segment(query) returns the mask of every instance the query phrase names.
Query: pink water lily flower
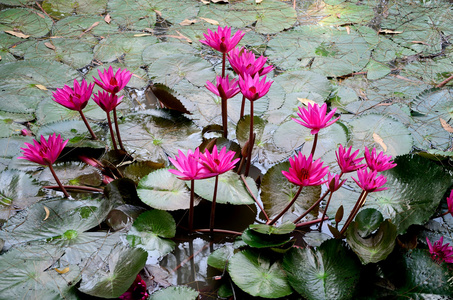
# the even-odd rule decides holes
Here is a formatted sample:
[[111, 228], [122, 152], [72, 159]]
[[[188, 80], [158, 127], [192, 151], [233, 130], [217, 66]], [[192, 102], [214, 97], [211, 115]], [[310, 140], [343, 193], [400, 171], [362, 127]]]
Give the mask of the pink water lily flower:
[[381, 187], [387, 182], [387, 178], [385, 176], [377, 174], [377, 171], [372, 171], [371, 169], [369, 173], [366, 168], [362, 168], [357, 170], [357, 172], [358, 180], [353, 177], [352, 178], [364, 191], [369, 192], [375, 192], [384, 190], [389, 189], [386, 187]]
[[114, 75], [112, 65], [106, 71], [104, 68], [104, 72], [98, 71], [99, 76], [100, 80], [96, 79], [93, 75], [94, 82], [100, 87], [106, 91], [110, 93], [115, 94], [122, 90], [127, 84], [132, 77], [132, 73], [126, 69], [121, 70], [121, 68], [118, 69]]
[[294, 155], [294, 158], [289, 158], [290, 166], [289, 171], [282, 171], [282, 174], [292, 183], [299, 186], [311, 186], [320, 185], [328, 181], [323, 179], [328, 172], [328, 166], [323, 167], [323, 162], [319, 159], [314, 162], [311, 154], [308, 158], [301, 153]]
[[227, 151], [226, 147], [223, 147], [219, 153], [215, 144], [211, 153], [207, 150], [202, 154], [200, 154], [200, 161], [205, 168], [211, 172], [214, 176], [222, 174], [234, 168], [236, 163], [240, 160], [239, 158], [233, 159], [236, 154], [234, 151]]
[[390, 169], [396, 166], [397, 164], [392, 161], [391, 160], [391, 156], [386, 156], [382, 151], [378, 154], [376, 154], [376, 148], [373, 148], [370, 155], [369, 149], [366, 146], [364, 154], [367, 164], [370, 169], [375, 171], [380, 172]]
[[302, 119], [300, 120], [293, 118], [293, 120], [305, 127], [311, 129], [311, 134], [314, 135], [318, 133], [320, 129], [327, 127], [335, 123], [340, 117], [333, 120], [330, 119], [335, 115], [336, 107], [330, 112], [326, 115], [327, 108], [327, 104], [325, 102], [321, 107], [316, 103], [313, 104], [309, 103], [307, 108], [298, 107], [300, 112], [296, 114]]
[[448, 211], [453, 217], [453, 189], [450, 193], [449, 197], [447, 197], [446, 201], [447, 200]]
[[340, 145], [338, 151], [335, 152], [337, 160], [337, 162], [340, 168], [342, 173], [346, 173], [350, 172], [355, 171], [360, 168], [366, 167], [365, 163], [364, 165], [359, 163], [364, 159], [364, 157], [358, 158], [356, 158], [359, 152], [359, 150], [357, 150], [351, 154], [352, 148], [352, 146], [350, 146], [347, 151], [342, 145]]
[[328, 179], [326, 183], [331, 192], [337, 191], [344, 183], [346, 180], [344, 179], [340, 181], [340, 175], [336, 174], [329, 173], [328, 175]]
[[108, 113], [118, 106], [121, 103], [123, 96], [119, 97], [117, 95], [102, 91], [98, 91], [98, 94], [94, 94], [93, 99], [106, 113]]
[[233, 97], [237, 94], [238, 94], [240, 90], [238, 86], [238, 80], [234, 79], [229, 80], [228, 75], [226, 77], [222, 78], [221, 76], [217, 76], [216, 79], [216, 85], [215, 85], [209, 81], [206, 82], [206, 88], [218, 96], [225, 100]]
[[53, 94], [53, 100], [58, 103], [67, 108], [76, 111], [80, 111], [86, 107], [88, 101], [91, 97], [94, 86], [94, 82], [88, 85], [84, 78], [81, 84], [75, 79], [74, 80], [73, 89], [67, 85], [64, 86], [63, 89], [58, 88]]
[[428, 238], [426, 238], [427, 244], [428, 242], [429, 251], [433, 260], [434, 261], [439, 264], [443, 261], [447, 263], [453, 263], [453, 247], [449, 246], [449, 242], [444, 245], [443, 244], [443, 235], [441, 238], [432, 245]]
[[244, 74], [244, 77], [239, 77], [239, 85], [242, 93], [245, 97], [251, 101], [254, 101], [262, 97], [267, 94], [273, 82], [274, 81], [270, 81], [266, 82], [266, 76], [263, 76], [261, 80], [260, 79], [259, 74], [257, 74], [253, 77], [248, 74]]
[[245, 34], [240, 29], [231, 37], [231, 27], [226, 26], [223, 28], [219, 26], [218, 27], [217, 31], [212, 31], [208, 28], [208, 34], [203, 34], [206, 40], [200, 40], [201, 43], [205, 44], [218, 51], [223, 53], [227, 53], [235, 47], [239, 42]]
[[243, 47], [241, 48], [235, 48], [231, 50], [228, 54], [228, 59], [233, 69], [238, 75], [243, 76], [246, 74], [253, 76], [258, 73], [260, 77], [261, 76], [265, 75], [272, 71], [275, 67], [271, 66], [264, 67], [267, 60], [263, 55], [256, 59], [255, 55], [252, 51], [248, 51]]
[[124, 300], [144, 300], [148, 299], [149, 295], [147, 291], [147, 286], [146, 284], [139, 274], [138, 274], [132, 285], [130, 286], [128, 290], [119, 297], [119, 299]]
[[190, 150], [188, 151], [187, 156], [180, 150], [178, 150], [178, 155], [175, 156], [175, 159], [169, 158], [171, 162], [178, 170], [170, 169], [169, 172], [177, 176], [182, 180], [196, 180], [214, 176], [217, 175], [212, 173], [207, 169], [203, 166], [200, 160], [200, 155], [199, 148], [197, 148], [194, 153]]
[[41, 135], [39, 143], [37, 140], [33, 139], [33, 145], [25, 142], [26, 148], [21, 148], [23, 151], [23, 156], [17, 158], [20, 159], [25, 159], [38, 164], [50, 166], [55, 162], [64, 148], [69, 140], [63, 141], [60, 135], [56, 136], [55, 132], [54, 134], [49, 136], [47, 140]]

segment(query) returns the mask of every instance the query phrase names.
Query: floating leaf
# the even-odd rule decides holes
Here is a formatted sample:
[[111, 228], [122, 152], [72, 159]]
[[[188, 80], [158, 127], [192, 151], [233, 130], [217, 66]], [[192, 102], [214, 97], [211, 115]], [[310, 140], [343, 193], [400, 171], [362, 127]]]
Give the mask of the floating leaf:
[[198, 298], [199, 294], [198, 292], [191, 288], [186, 286], [172, 286], [164, 289], [162, 289], [152, 294], [149, 298], [149, 300], [193, 300]]
[[[44, 16], [37, 11], [33, 9], [21, 8], [13, 8], [11, 9], [7, 9], [0, 11], [0, 31], [9, 31], [8, 33], [18, 36], [22, 38], [27, 38], [28, 36], [37, 37], [41, 37], [45, 35], [49, 32], [52, 25], [52, 21], [49, 17]], [[16, 31], [16, 29], [22, 31], [20, 32]]]
[[[108, 24], [104, 22], [102, 17], [98, 16], [84, 15], [73, 15], [64, 18], [57, 22], [52, 28], [52, 36], [63, 36], [66, 38], [79, 38], [83, 37], [86, 42], [90, 42], [94, 45], [99, 42], [94, 37], [105, 36], [119, 32], [118, 31], [118, 25], [113, 23]], [[99, 22], [99, 25], [87, 31], [95, 22]]]
[[290, 222], [286, 222], [277, 227], [264, 224], [253, 224], [249, 226], [250, 229], [257, 232], [262, 234], [275, 235], [279, 235], [291, 233], [296, 227], [294, 223]]
[[55, 18], [60, 19], [63, 17], [71, 16], [74, 12], [79, 15], [90, 14], [96, 15], [104, 12], [107, 4], [107, 0], [78, 0], [74, 1], [56, 0], [47, 0], [42, 3], [42, 8], [50, 15]]
[[275, 235], [263, 234], [255, 231], [249, 228], [244, 231], [242, 235], [242, 238], [245, 243], [251, 247], [256, 248], [275, 248], [286, 244], [292, 239], [288, 234], [282, 235]]

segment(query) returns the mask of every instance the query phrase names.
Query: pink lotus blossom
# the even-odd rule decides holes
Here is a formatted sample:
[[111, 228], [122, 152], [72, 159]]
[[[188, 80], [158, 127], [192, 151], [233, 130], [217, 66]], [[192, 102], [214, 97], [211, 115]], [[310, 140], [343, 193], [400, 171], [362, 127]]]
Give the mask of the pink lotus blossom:
[[114, 75], [112, 66], [110, 66], [108, 70], [104, 69], [104, 73], [98, 70], [100, 80], [96, 79], [93, 75], [94, 82], [100, 87], [106, 91], [110, 93], [115, 94], [122, 90], [127, 84], [131, 78], [132, 73], [126, 69], [121, 70], [121, 68], [118, 69]]
[[273, 81], [266, 82], [266, 75], [260, 80], [259, 74], [257, 74], [253, 77], [248, 74], [244, 74], [244, 77], [239, 77], [239, 85], [242, 93], [245, 97], [251, 101], [254, 101], [262, 97], [267, 94], [273, 82]]
[[289, 171], [282, 171], [282, 174], [292, 183], [299, 186], [311, 186], [320, 185], [328, 181], [323, 179], [328, 172], [328, 166], [324, 166], [320, 159], [313, 161], [313, 158], [311, 154], [308, 158], [300, 152], [297, 156], [297, 153], [294, 157], [289, 159], [290, 165]]
[[66, 84], [62, 89], [57, 88], [57, 90], [53, 94], [53, 100], [58, 103], [67, 108], [76, 111], [80, 111], [85, 108], [91, 96], [94, 87], [94, 83], [87, 85], [87, 82], [83, 79], [81, 85], [75, 78], [74, 81], [73, 89]]
[[32, 134], [29, 130], [25, 129], [22, 129], [21, 131], [21, 135], [24, 136], [32, 136]]
[[375, 171], [380, 172], [390, 169], [396, 166], [397, 164], [392, 161], [391, 160], [391, 156], [388, 156], [384, 155], [382, 151], [377, 155], [376, 154], [376, 148], [373, 148], [371, 154], [370, 154], [369, 150], [366, 146], [364, 154], [367, 164], [370, 169]]
[[226, 77], [222, 78], [221, 76], [217, 76], [216, 79], [216, 85], [213, 84], [209, 81], [206, 82], [206, 88], [218, 96], [225, 100], [233, 97], [237, 94], [238, 94], [240, 90], [238, 86], [238, 80], [234, 79], [229, 80], [228, 75]]
[[204, 167], [200, 161], [200, 156], [199, 147], [193, 152], [189, 150], [186, 157], [181, 150], [177, 150], [179, 155], [175, 155], [175, 159], [169, 158], [171, 162], [178, 170], [170, 169], [169, 172], [180, 177], [177, 177], [182, 180], [196, 180], [214, 176], [217, 174], [213, 174], [208, 170]]
[[340, 180], [340, 175], [336, 174], [337, 175], [334, 175], [331, 173], [328, 174], [327, 186], [330, 190], [332, 192], [336, 191], [343, 185], [346, 180], [345, 179], [341, 181]]
[[309, 103], [307, 108], [298, 107], [299, 111], [298, 116], [303, 120], [300, 120], [293, 118], [293, 120], [305, 127], [311, 129], [311, 134], [313, 135], [318, 133], [320, 129], [327, 127], [331, 125], [337, 121], [341, 117], [339, 117], [329, 122], [335, 113], [336, 107], [330, 112], [326, 115], [327, 108], [327, 104], [325, 102], [321, 107], [316, 103], [313, 104]]
[[94, 94], [93, 99], [106, 113], [108, 113], [118, 106], [121, 102], [123, 96], [119, 97], [117, 95], [102, 91], [98, 91], [98, 94]]
[[358, 158], [356, 159], [357, 154], [358, 156], [359, 150], [357, 150], [351, 154], [352, 148], [352, 146], [348, 148], [347, 152], [344, 147], [340, 144], [338, 151], [335, 152], [337, 160], [337, 162], [340, 168], [342, 173], [346, 173], [354, 171], [367, 166], [364, 164], [360, 164], [360, 163], [364, 158], [365, 157]]
[[447, 200], [448, 211], [453, 217], [453, 189], [450, 193], [449, 197], [447, 197], [446, 201]]
[[381, 187], [387, 182], [387, 178], [385, 176], [377, 174], [377, 171], [372, 171], [371, 169], [369, 173], [366, 168], [362, 168], [357, 170], [358, 180], [353, 177], [352, 178], [359, 186], [360, 187], [367, 192], [375, 192], [384, 190], [389, 189], [386, 187]]
[[54, 134], [49, 136], [47, 140], [41, 134], [40, 142], [33, 140], [33, 145], [26, 143], [27, 148], [21, 148], [23, 151], [23, 156], [17, 158], [21, 159], [25, 159], [37, 163], [41, 165], [51, 165], [55, 162], [62, 151], [68, 142], [68, 140], [64, 141], [62, 140], [60, 135], [56, 136], [55, 132]]
[[235, 48], [231, 50], [228, 54], [228, 59], [233, 69], [236, 73], [242, 77], [246, 74], [253, 76], [258, 73], [260, 77], [261, 76], [265, 75], [272, 71], [275, 67], [271, 66], [264, 67], [267, 60], [267, 58], [261, 55], [257, 60], [253, 51], [248, 51], [243, 47], [241, 48]]
[[234, 168], [236, 163], [240, 160], [239, 158], [233, 159], [236, 154], [234, 151], [228, 151], [227, 153], [226, 147], [223, 147], [219, 154], [215, 144], [211, 153], [207, 150], [202, 154], [200, 154], [200, 160], [202, 164], [207, 170], [213, 174], [212, 176], [220, 175]]
[[200, 40], [200, 42], [211, 47], [216, 50], [223, 53], [227, 53], [235, 47], [239, 42], [245, 34], [239, 30], [231, 37], [231, 28], [226, 26], [223, 28], [219, 26], [218, 27], [217, 31], [212, 32], [209, 28], [208, 30], [208, 34], [203, 34], [206, 40]]
[[148, 299], [149, 294], [147, 292], [147, 288], [146, 284], [139, 274], [138, 274], [132, 285], [130, 286], [128, 290], [119, 297], [119, 299], [124, 300], [144, 300]]
[[444, 245], [443, 244], [443, 235], [441, 238], [432, 245], [428, 238], [426, 238], [431, 256], [431, 257], [435, 262], [439, 264], [443, 261], [447, 263], [453, 263], [453, 247], [449, 246], [449, 242]]

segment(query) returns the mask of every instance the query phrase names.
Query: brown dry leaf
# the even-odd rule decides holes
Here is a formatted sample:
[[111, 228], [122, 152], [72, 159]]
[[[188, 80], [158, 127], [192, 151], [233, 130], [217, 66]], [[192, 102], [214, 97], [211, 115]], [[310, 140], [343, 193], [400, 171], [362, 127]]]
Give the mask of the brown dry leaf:
[[38, 84], [37, 84], [34, 86], [41, 90], [47, 90], [47, 89], [44, 85]]
[[452, 126], [448, 124], [444, 119], [440, 118], [439, 119], [441, 124], [444, 130], [445, 130], [450, 133], [453, 133], [453, 127], [450, 127]]
[[425, 45], [430, 46], [428, 43], [421, 41], [411, 41], [411, 43], [417, 44], [421, 44]]
[[192, 20], [186, 19], [184, 20], [180, 23], [178, 23], [182, 26], [187, 26], [195, 23], [198, 21], [195, 19]]
[[56, 50], [56, 48], [53, 44], [49, 42], [45, 42], [44, 45], [48, 48], [54, 50]]
[[262, 2], [264, 0], [255, 0], [256, 4], [258, 4]]
[[109, 13], [104, 17], [104, 21], [109, 24], [111, 22], [111, 18], [109, 14]]
[[59, 270], [58, 268], [54, 268], [56, 269], [54, 270], [60, 274], [64, 274], [68, 272], [69, 272], [69, 267], [67, 267], [65, 268], [61, 270]]
[[25, 39], [29, 37], [29, 35], [26, 35], [20, 32], [5, 30], [7, 31], [3, 31], [11, 35], [21, 38]]
[[388, 29], [382, 29], [378, 31], [378, 33], [391, 34], [395, 34], [404, 33], [401, 31], [395, 31]]
[[212, 19], [200, 17], [199, 18], [207, 22], [207, 23], [211, 23], [210, 24], [218, 26], [220, 23], [217, 21]]
[[337, 13], [336, 16], [339, 20], [341, 18], [341, 14], [339, 13]]
[[200, 1], [204, 4], [208, 4], [211, 2], [207, 0], [202, 0]]
[[170, 35], [167, 36], [170, 37], [171, 37], [179, 39], [185, 40], [189, 43], [192, 43], [192, 40], [187, 37], [183, 35], [178, 31], [176, 31], [178, 34], [178, 36]]
[[89, 31], [95, 27], [99, 25], [100, 22], [96, 22], [92, 24], [89, 28], [84, 31], [85, 33]]
[[46, 17], [44, 15], [40, 13], [36, 13], [39, 17], [44, 18]]
[[154, 10], [159, 17], [162, 17], [162, 13], [158, 10]]
[[153, 34], [147, 33], [143, 33], [141, 34], [134, 34], [134, 37], [151, 36]]
[[[212, 3], [229, 3], [229, 0], [211, 0]], [[261, 2], [263, 0], [259, 1]]]
[[345, 27], [348, 35], [350, 34], [350, 28], [351, 27], [347, 26]]
[[373, 137], [374, 141], [382, 147], [385, 153], [387, 151], [387, 147], [383, 140], [378, 134], [374, 133], [373, 132]]
[[46, 221], [44, 220], [48, 219], [49, 215], [50, 215], [50, 211], [49, 208], [48, 208], [45, 206], [43, 206], [44, 209], [46, 213], [45, 218], [42, 220]]
[[300, 102], [306, 106], [308, 106], [308, 102], [309, 103], [313, 105], [317, 102], [314, 101], [309, 99], [303, 98], [297, 98]]
[[1, 54], [0, 56], [0, 60], [2, 60]]

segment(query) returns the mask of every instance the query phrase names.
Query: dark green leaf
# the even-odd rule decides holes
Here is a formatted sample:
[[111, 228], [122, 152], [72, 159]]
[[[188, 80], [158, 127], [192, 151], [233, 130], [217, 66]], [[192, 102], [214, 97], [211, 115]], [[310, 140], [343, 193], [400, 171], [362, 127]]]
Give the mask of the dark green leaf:
[[368, 208], [359, 212], [354, 220], [357, 224], [357, 232], [362, 238], [366, 238], [369, 235], [375, 230], [379, 228], [380, 224], [384, 221], [382, 214], [377, 210], [372, 208]]

